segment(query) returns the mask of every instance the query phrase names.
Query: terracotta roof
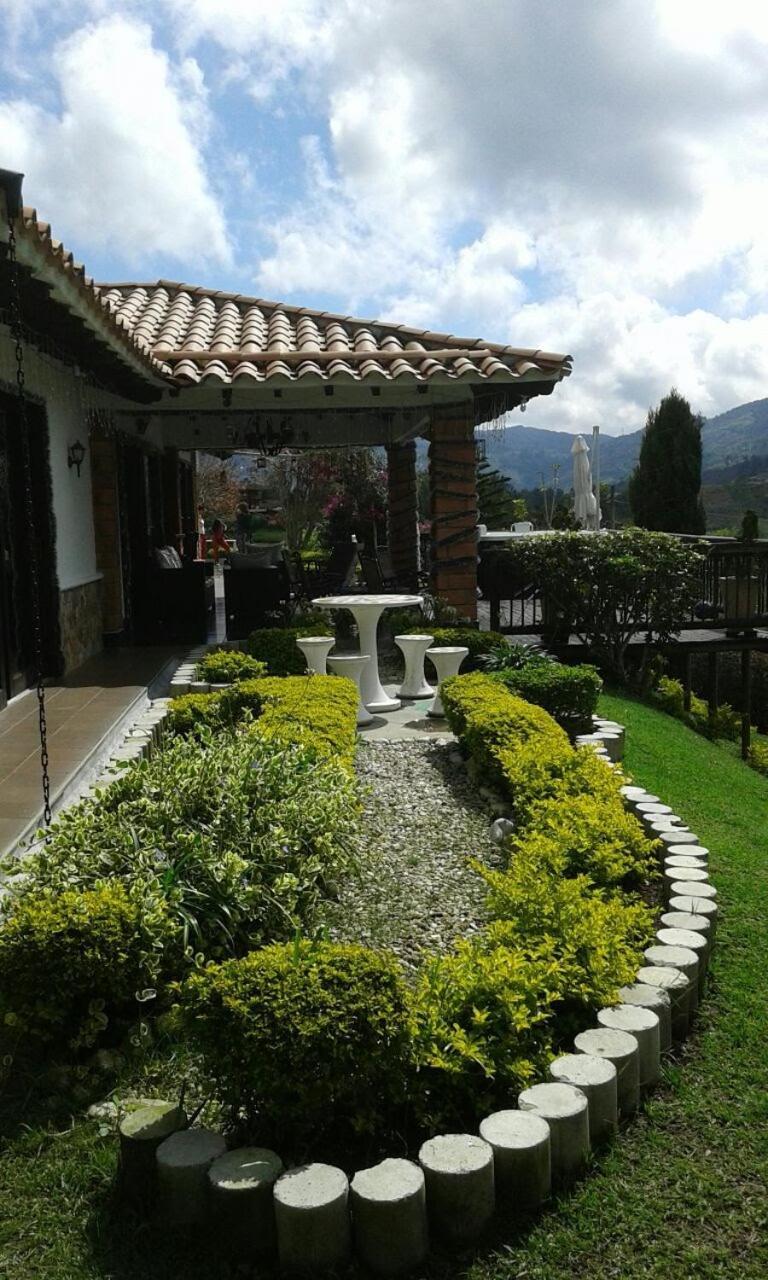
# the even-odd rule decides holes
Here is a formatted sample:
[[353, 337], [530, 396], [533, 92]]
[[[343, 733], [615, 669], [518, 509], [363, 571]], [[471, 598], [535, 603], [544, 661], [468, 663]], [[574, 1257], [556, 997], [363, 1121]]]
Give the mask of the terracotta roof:
[[171, 372], [176, 383], [232, 384], [241, 380], [263, 382], [389, 381], [411, 380], [424, 383], [486, 383], [555, 382], [571, 373], [570, 356], [489, 343], [387, 323], [352, 317], [162, 280], [150, 284], [126, 283], [96, 285], [102, 303], [125, 330]]
[[[16, 219], [17, 239], [35, 273], [41, 273], [63, 302], [130, 364], [154, 383], [197, 384], [271, 383], [412, 383], [511, 387], [525, 383], [555, 383], [571, 373], [571, 356], [484, 342], [375, 320], [368, 320], [163, 280], [152, 283], [96, 284], [32, 208], [24, 208]], [[0, 169], [0, 186], [5, 191], [6, 207], [15, 212], [20, 203], [21, 175]]]
[[166, 378], [171, 370], [154, 357], [149, 346], [130, 330], [101, 299], [98, 288], [87, 274], [83, 265], [75, 260], [74, 255], [63, 246], [62, 242], [54, 238], [49, 224], [39, 220], [36, 209], [24, 206], [16, 225], [16, 234], [20, 249], [22, 242], [40, 262], [40, 267], [49, 266], [61, 280], [62, 284], [70, 284], [72, 291], [67, 300], [71, 310], [74, 306], [82, 317], [90, 321], [119, 352], [133, 363], [143, 367], [146, 373]]

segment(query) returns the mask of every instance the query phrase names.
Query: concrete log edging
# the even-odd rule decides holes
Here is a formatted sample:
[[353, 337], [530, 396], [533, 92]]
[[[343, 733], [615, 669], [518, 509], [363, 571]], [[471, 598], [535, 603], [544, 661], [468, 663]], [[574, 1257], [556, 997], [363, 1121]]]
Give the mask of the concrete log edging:
[[[439, 1134], [423, 1143], [417, 1161], [390, 1158], [355, 1174], [350, 1183], [342, 1169], [316, 1163], [285, 1171], [269, 1185], [276, 1237], [271, 1246], [283, 1271], [314, 1275], [346, 1264], [353, 1251], [375, 1276], [406, 1275], [425, 1260], [431, 1234], [453, 1245], [468, 1245], [482, 1236], [498, 1205], [524, 1212], [536, 1211], [549, 1197], [552, 1183], [567, 1184], [582, 1171], [591, 1149], [617, 1131], [619, 1114], [628, 1119], [638, 1108], [642, 1089], [652, 1088], [659, 1075], [659, 1056], [686, 1036], [698, 1003], [699, 980], [711, 952], [718, 912], [716, 888], [709, 883], [706, 856], [695, 835], [677, 827], [661, 836], [662, 855], [678, 841], [673, 863], [663, 862], [664, 896], [656, 941], [646, 949], [634, 983], [619, 990], [619, 1004], [597, 1012], [597, 1026], [575, 1036], [575, 1052], [552, 1060], [548, 1081], [533, 1084], [519, 1095], [517, 1108], [491, 1114], [480, 1121], [479, 1134]], [[628, 783], [621, 788], [628, 808], [662, 802]], [[215, 1166], [243, 1155], [236, 1151], [207, 1162], [203, 1172], [209, 1183]], [[199, 1162], [192, 1177], [194, 1201], [200, 1187]], [[696, 858], [695, 845], [704, 856], [695, 866], [676, 858]], [[209, 1134], [202, 1143], [206, 1162], [213, 1140]]]

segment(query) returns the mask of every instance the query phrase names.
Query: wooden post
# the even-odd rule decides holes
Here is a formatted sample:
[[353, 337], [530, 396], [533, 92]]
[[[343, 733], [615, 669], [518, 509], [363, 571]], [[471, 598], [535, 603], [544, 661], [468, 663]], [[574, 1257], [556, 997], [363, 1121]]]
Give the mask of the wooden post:
[[474, 426], [471, 408], [463, 412], [458, 409], [435, 411], [430, 430], [429, 464], [432, 522], [432, 550], [431, 579], [433, 591], [458, 610], [461, 616], [475, 623], [477, 616], [477, 506]]
[[752, 679], [751, 648], [745, 647], [741, 654], [741, 700], [742, 704], [741, 719], [741, 757], [746, 760], [749, 753], [751, 742], [751, 703]]
[[412, 590], [416, 588], [418, 581], [419, 557], [416, 464], [416, 441], [408, 442], [387, 446], [388, 480], [388, 545], [394, 573], [398, 583]]
[[719, 652], [713, 649], [708, 655], [708, 712], [710, 720], [713, 718], [719, 706]]
[[684, 708], [686, 712], [690, 712], [692, 695], [692, 660], [690, 650], [684, 655], [684, 677], [683, 681], [684, 687]]

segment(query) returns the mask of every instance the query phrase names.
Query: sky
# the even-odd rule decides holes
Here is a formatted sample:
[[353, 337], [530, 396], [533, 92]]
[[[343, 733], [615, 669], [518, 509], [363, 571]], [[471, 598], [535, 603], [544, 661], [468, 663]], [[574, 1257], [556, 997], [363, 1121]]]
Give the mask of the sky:
[[768, 394], [768, 4], [761, 0], [421, 0], [56, 0], [0, 0], [0, 166], [25, 172], [24, 196], [98, 281], [179, 280], [307, 306], [573, 355], [574, 375], [551, 396], [530, 401], [524, 424], [575, 431], [625, 432], [642, 427], [647, 412], [674, 384], [705, 417]]

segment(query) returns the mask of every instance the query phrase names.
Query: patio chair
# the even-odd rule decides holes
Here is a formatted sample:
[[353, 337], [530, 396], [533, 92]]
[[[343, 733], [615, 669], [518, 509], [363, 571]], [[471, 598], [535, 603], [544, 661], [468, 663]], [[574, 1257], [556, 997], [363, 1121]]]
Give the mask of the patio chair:
[[386, 576], [379, 557], [376, 553], [360, 552], [359, 557], [362, 573], [366, 588], [371, 594], [385, 594], [394, 592], [398, 590], [398, 585], [393, 576]]
[[227, 638], [232, 640], [245, 639], [254, 629], [265, 624], [266, 615], [276, 610], [288, 600], [289, 588], [286, 574], [282, 566], [264, 567], [247, 555], [233, 555], [231, 564], [224, 571], [224, 591]]

